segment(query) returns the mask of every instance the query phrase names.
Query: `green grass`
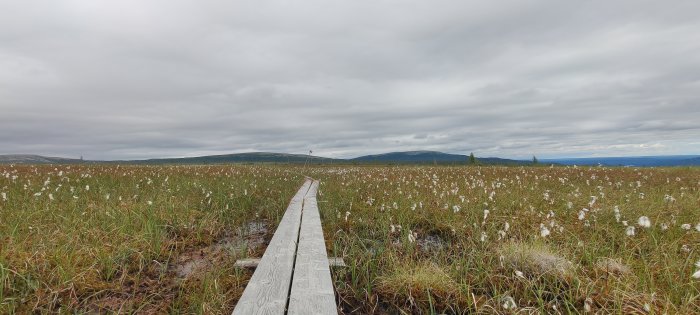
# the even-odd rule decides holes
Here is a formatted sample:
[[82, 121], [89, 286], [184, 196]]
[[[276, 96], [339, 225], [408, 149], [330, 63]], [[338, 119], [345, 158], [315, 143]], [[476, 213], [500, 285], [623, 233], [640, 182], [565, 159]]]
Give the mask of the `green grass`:
[[[180, 166], [174, 167], [112, 166], [13, 166], [0, 166], [0, 191], [5, 193], [7, 200], [0, 200], [0, 313], [50, 312], [135, 311], [153, 309], [169, 309], [174, 312], [228, 313], [234, 306], [230, 301], [244, 288], [246, 275], [231, 275], [232, 266], [224, 264], [191, 279], [176, 279], [168, 269], [181, 254], [209, 245], [253, 221], [278, 222], [302, 177], [292, 168], [245, 166]], [[236, 259], [232, 254], [230, 263]]]
[[[188, 276], [178, 276], [174, 268], [186, 258], [226, 239], [237, 239], [250, 222], [269, 222], [269, 238], [305, 174], [322, 180], [318, 198], [329, 256], [343, 256], [348, 267], [332, 270], [340, 308], [345, 313], [506, 313], [510, 312], [581, 313], [588, 311], [606, 313], [700, 313], [700, 280], [691, 278], [700, 257], [700, 232], [694, 228], [700, 221], [700, 168], [507, 167], [485, 166], [288, 166], [262, 165], [178, 166], [20, 166], [0, 165], [0, 190], [8, 199], [0, 198], [0, 313], [109, 312], [230, 313], [251, 275], [232, 266], [237, 257], [260, 255], [263, 249], [216, 252], [215, 262]], [[650, 218], [651, 228], [640, 227], [637, 223], [641, 215]], [[633, 237], [625, 234], [629, 226], [635, 226]], [[620, 220], [616, 220], [615, 207], [619, 208]]]
[[[503, 300], [512, 299], [519, 311], [583, 313], [586, 309], [606, 313], [647, 312], [700, 313], [700, 281], [691, 277], [700, 258], [700, 232], [693, 227], [700, 222], [700, 168], [644, 169], [584, 167], [404, 167], [351, 167], [315, 169], [313, 175], [322, 180], [320, 201], [324, 227], [333, 254], [343, 254], [350, 265], [347, 270], [333, 272], [343, 309], [367, 312], [432, 313], [505, 312]], [[619, 262], [619, 267], [630, 271], [623, 276], [599, 267], [608, 259]], [[648, 216], [653, 224], [648, 229], [636, 225], [640, 216]], [[635, 236], [628, 236], [622, 220], [635, 227]], [[614, 206], [620, 210], [620, 223], [615, 219]], [[549, 230], [549, 235], [542, 237], [542, 226]], [[691, 230], [681, 229], [682, 224], [691, 224]], [[444, 294], [446, 282], [450, 288], [449, 294]], [[583, 218], [579, 221], [579, 212], [585, 208]]]

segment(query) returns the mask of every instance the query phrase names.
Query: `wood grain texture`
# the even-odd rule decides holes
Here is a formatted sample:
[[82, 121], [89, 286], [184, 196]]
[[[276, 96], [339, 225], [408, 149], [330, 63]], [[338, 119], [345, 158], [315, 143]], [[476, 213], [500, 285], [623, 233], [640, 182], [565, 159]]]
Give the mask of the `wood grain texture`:
[[[239, 268], [244, 268], [255, 269], [260, 263], [261, 258], [247, 258], [238, 260], [234, 263], [234, 267]], [[339, 268], [343, 267], [347, 267], [342, 257], [328, 257], [329, 265], [332, 268], [339, 267]]]
[[288, 314], [306, 315], [311, 314], [337, 314], [337, 308], [323, 233], [316, 197], [319, 181], [314, 181], [304, 200], [301, 228], [289, 304]]
[[302, 206], [306, 195], [313, 182], [307, 179], [292, 199], [256, 270], [246, 287], [232, 314], [237, 315], [260, 314], [284, 314], [290, 288], [292, 276], [302, 214]]

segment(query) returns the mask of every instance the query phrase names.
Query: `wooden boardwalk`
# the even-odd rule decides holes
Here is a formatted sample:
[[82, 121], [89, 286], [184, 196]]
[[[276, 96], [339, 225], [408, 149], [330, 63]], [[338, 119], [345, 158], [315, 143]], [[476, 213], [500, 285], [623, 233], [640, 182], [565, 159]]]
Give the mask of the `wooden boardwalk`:
[[337, 314], [337, 310], [323, 233], [316, 198], [319, 182], [308, 178], [292, 199], [273, 237], [233, 312], [234, 315], [251, 314]]

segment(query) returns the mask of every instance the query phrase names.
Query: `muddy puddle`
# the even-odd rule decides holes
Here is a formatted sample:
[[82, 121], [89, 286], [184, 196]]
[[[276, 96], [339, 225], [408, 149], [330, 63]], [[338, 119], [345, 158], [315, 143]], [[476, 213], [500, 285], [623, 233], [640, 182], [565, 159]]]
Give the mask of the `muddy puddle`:
[[420, 250], [424, 252], [433, 252], [441, 250], [448, 245], [440, 236], [433, 234], [429, 234], [424, 237], [420, 237], [416, 239], [416, 243]]
[[232, 257], [240, 257], [253, 256], [265, 245], [268, 232], [268, 227], [267, 223], [260, 221], [248, 223], [244, 228], [240, 228], [232, 235], [225, 236], [214, 243], [210, 245], [183, 252], [171, 265], [170, 270], [179, 278], [186, 278], [193, 274], [205, 271], [224, 259], [229, 259]]
[[138, 309], [137, 313], [160, 313], [171, 305], [176, 299], [182, 288], [191, 279], [195, 281], [214, 267], [218, 265], [226, 264], [240, 257], [260, 257], [271, 237], [268, 223], [263, 221], [255, 221], [247, 224], [235, 230], [225, 232], [221, 237], [210, 244], [186, 249], [169, 262], [152, 260], [152, 264], [145, 266], [136, 277], [131, 273], [123, 274], [121, 278], [116, 280], [112, 288], [86, 298], [81, 308], [89, 313], [97, 313], [128, 312]]

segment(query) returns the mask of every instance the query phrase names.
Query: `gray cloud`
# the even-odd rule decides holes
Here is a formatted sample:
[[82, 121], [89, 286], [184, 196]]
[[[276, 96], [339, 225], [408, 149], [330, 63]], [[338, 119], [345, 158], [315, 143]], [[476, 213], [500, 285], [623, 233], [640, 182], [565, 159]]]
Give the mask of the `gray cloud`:
[[286, 1], [11, 1], [0, 2], [0, 153], [28, 153], [100, 159], [146, 158], [254, 151], [306, 152], [309, 148], [321, 156], [344, 157], [395, 150], [431, 149], [457, 153], [475, 152], [479, 156], [530, 157], [700, 153], [700, 22], [696, 17], [700, 3], [691, 0], [667, 4], [656, 1], [527, 1], [485, 2], [465, 1], [306, 1], [297, 4]]

